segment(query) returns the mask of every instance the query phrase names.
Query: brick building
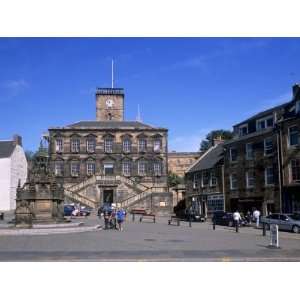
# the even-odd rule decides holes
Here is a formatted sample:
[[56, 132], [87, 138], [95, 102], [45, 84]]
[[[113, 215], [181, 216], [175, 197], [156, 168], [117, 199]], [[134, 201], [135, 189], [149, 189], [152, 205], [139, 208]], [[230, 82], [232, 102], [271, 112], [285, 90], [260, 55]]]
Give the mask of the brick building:
[[51, 167], [57, 178], [63, 181], [66, 195], [73, 201], [77, 201], [92, 207], [96, 207], [106, 202], [113, 203], [126, 208], [138, 206], [154, 211], [166, 212], [171, 209], [172, 201], [172, 194], [168, 193], [167, 182], [168, 167], [167, 163], [168, 159], [168, 129], [156, 127], [135, 121], [124, 121], [124, 90], [115, 88], [102, 88], [96, 90], [96, 120], [79, 122], [61, 127], [53, 127], [49, 129], [49, 148]]

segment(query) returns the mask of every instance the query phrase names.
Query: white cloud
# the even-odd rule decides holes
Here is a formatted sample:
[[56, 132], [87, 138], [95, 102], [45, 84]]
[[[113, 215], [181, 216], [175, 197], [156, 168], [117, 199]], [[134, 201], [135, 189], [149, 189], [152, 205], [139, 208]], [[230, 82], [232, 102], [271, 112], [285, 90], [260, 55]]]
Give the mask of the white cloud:
[[0, 84], [0, 88], [5, 91], [6, 96], [10, 97], [14, 97], [18, 95], [22, 92], [29, 87], [29, 83], [25, 80], [24, 79], [20, 79], [18, 80], [8, 80], [4, 81]]

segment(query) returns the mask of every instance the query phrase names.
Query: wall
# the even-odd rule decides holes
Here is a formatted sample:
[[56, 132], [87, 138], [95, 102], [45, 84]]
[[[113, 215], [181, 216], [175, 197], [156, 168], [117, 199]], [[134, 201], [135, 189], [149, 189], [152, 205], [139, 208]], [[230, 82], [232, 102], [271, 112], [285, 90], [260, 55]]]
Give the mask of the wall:
[[27, 176], [27, 162], [23, 148], [21, 146], [17, 145], [11, 157], [11, 165], [10, 184], [9, 209], [15, 209], [16, 207], [16, 187], [17, 189], [19, 178], [21, 181], [21, 186], [25, 183]]
[[168, 170], [182, 177], [184, 176], [186, 170], [200, 157], [200, 153], [196, 152], [190, 152], [192, 153], [184, 152], [172, 152], [168, 154]]
[[5, 210], [9, 210], [10, 208], [10, 171], [11, 159], [9, 158], [3, 158], [1, 159], [0, 160], [0, 211]]

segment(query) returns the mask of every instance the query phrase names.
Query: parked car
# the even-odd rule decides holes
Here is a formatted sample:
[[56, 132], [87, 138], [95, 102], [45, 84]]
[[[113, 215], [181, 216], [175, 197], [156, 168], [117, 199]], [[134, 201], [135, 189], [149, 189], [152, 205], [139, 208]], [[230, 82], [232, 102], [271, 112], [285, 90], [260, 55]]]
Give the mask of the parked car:
[[[212, 220], [216, 222], [215, 223], [216, 225], [220, 225], [232, 227], [234, 226], [233, 213], [226, 212], [222, 211], [215, 211], [213, 214]], [[248, 223], [246, 219], [241, 215], [241, 220], [239, 224], [240, 226], [244, 226], [248, 225]]]
[[87, 207], [81, 207], [80, 210], [80, 216], [89, 216], [91, 213], [92, 209], [91, 209]]
[[71, 216], [73, 211], [75, 208], [75, 206], [73, 205], [68, 204], [64, 205], [64, 216]]
[[300, 231], [300, 213], [290, 214], [283, 214], [276, 213], [272, 214], [269, 214], [271, 215], [265, 217], [261, 217], [261, 222], [262, 224], [266, 224], [267, 229], [270, 229], [270, 224], [274, 224], [278, 225], [279, 230], [282, 230], [291, 231], [295, 233], [299, 233]]
[[188, 208], [186, 209], [185, 210], [184, 219], [188, 221], [191, 217], [191, 221], [196, 222], [202, 222], [206, 221], [206, 219], [205, 215], [199, 213], [197, 210]]

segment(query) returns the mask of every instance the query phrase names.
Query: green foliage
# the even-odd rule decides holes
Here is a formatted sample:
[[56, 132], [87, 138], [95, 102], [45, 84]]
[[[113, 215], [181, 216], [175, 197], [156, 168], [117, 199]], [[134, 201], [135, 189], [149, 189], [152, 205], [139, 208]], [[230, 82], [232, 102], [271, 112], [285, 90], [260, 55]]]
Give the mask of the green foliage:
[[169, 187], [173, 187], [179, 184], [183, 184], [184, 183], [184, 179], [176, 174], [170, 171], [168, 174], [168, 185]]
[[213, 144], [213, 140], [218, 138], [222, 138], [224, 140], [228, 140], [232, 138], [233, 137], [233, 133], [231, 131], [227, 130], [220, 129], [218, 130], [214, 130], [210, 132], [207, 134], [205, 139], [201, 141], [200, 146], [200, 151], [204, 151], [208, 150], [211, 145]]

